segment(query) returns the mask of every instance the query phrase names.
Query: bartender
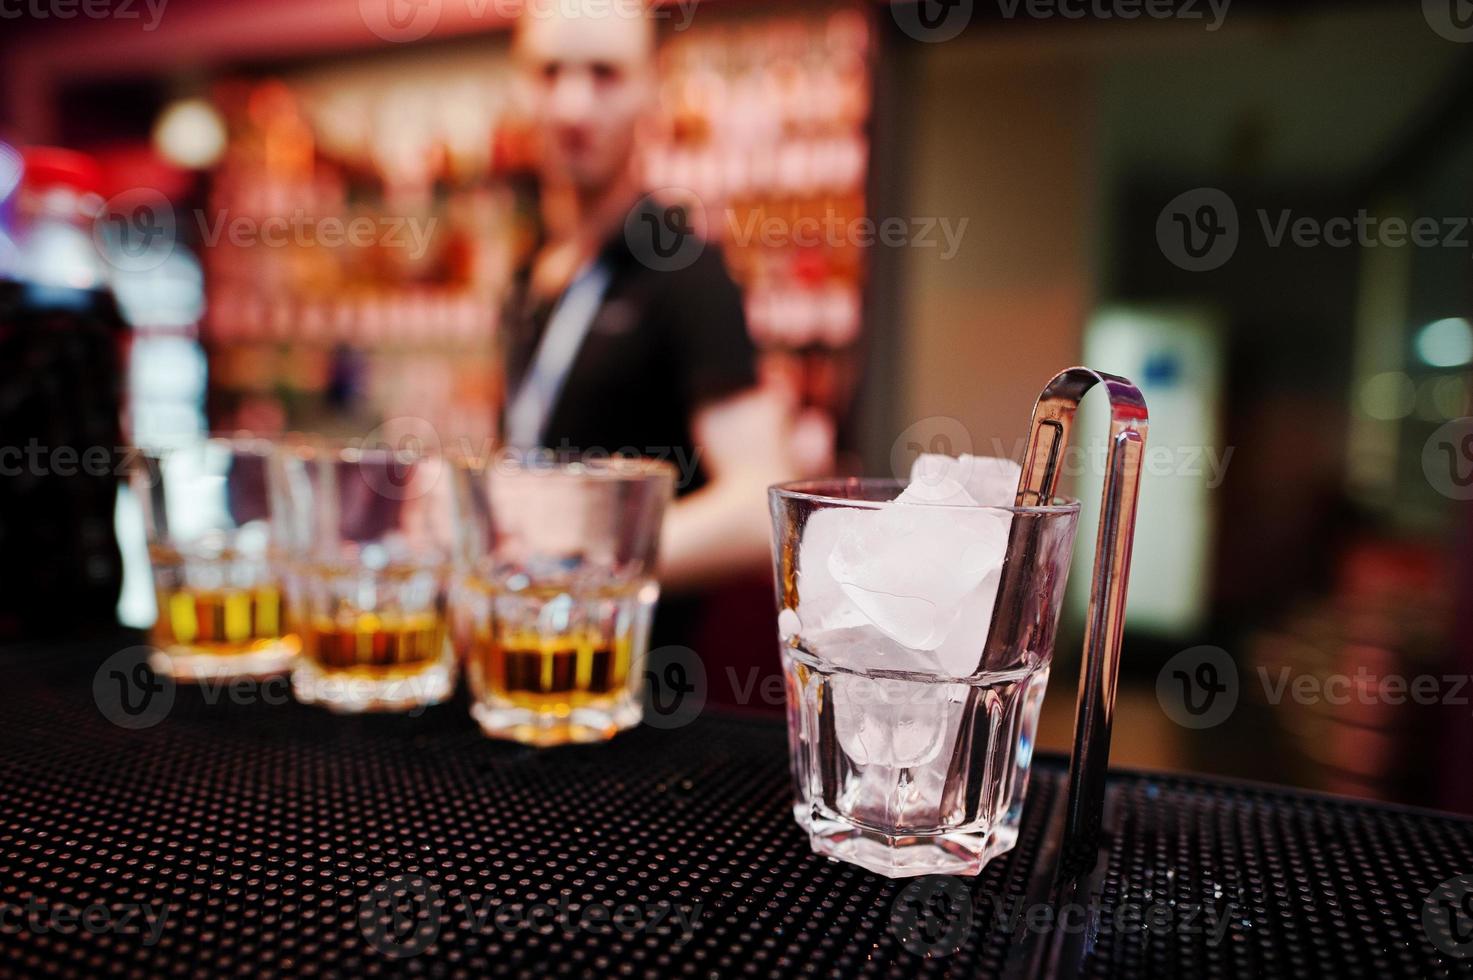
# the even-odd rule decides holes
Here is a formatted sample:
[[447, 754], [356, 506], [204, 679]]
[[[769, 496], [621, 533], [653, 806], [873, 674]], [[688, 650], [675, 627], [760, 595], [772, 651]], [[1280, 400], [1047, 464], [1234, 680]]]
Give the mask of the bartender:
[[[530, 264], [520, 272], [506, 324], [508, 400], [504, 420], [506, 442], [516, 448], [546, 447], [557, 452], [629, 452], [666, 457], [682, 471], [678, 497], [664, 524], [658, 572], [668, 595], [661, 612], [663, 642], [690, 641], [676, 634], [689, 627], [691, 608], [668, 594], [707, 586], [737, 570], [753, 570], [768, 561], [770, 536], [764, 488], [797, 474], [789, 448], [792, 407], [784, 396], [757, 385], [754, 350], [746, 328], [741, 296], [713, 243], [670, 240], [658, 244], [644, 234], [686, 234], [683, 219], [648, 193], [637, 162], [656, 107], [655, 35], [649, 16], [631, 16], [630, 5], [531, 3], [517, 25], [514, 51], [529, 114], [541, 143], [539, 181], [542, 239]], [[673, 262], [669, 251], [656, 244], [680, 247]]]

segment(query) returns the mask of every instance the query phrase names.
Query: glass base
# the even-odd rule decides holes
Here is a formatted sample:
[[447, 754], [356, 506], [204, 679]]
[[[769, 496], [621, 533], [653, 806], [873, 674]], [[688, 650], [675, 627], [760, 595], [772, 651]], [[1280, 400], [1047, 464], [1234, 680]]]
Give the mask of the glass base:
[[886, 877], [899, 878], [937, 874], [963, 876], [977, 876], [992, 859], [1012, 849], [1017, 841], [1017, 828], [999, 825], [989, 834], [955, 832], [931, 834], [889, 835], [857, 827], [851, 824], [814, 815], [808, 822], [810, 841], [814, 853], [856, 865]]
[[244, 678], [264, 678], [279, 675], [291, 669], [301, 648], [295, 637], [285, 637], [278, 641], [261, 644], [247, 650], [224, 652], [202, 647], [175, 645], [154, 649], [148, 659], [149, 666], [158, 675], [167, 676], [180, 683], [190, 683], [208, 680], [228, 680]]
[[385, 712], [405, 711], [444, 702], [453, 694], [455, 676], [452, 663], [448, 659], [434, 662], [413, 671], [360, 668], [327, 672], [305, 660], [300, 660], [292, 673], [293, 695], [302, 703], [321, 705], [339, 713]]
[[624, 697], [599, 706], [582, 706], [561, 712], [543, 711], [492, 702], [478, 702], [471, 707], [471, 714], [487, 736], [514, 741], [540, 747], [605, 741], [622, 731], [638, 725], [642, 716], [642, 704], [630, 697]]

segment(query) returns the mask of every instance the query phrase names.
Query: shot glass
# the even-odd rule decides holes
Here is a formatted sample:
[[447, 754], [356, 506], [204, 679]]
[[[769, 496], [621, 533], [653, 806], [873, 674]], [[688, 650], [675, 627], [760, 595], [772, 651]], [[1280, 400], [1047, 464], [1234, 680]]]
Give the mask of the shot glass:
[[296, 699], [346, 713], [407, 710], [444, 701], [453, 692], [455, 672], [446, 630], [445, 593], [451, 557], [448, 475], [442, 457], [384, 448], [302, 446], [279, 457], [286, 491], [291, 559], [287, 580], [293, 618], [302, 633], [302, 653], [291, 674]]
[[143, 509], [156, 593], [158, 614], [150, 636], [154, 650], [149, 662], [155, 671], [183, 681], [271, 675], [291, 667], [300, 646], [286, 612], [282, 590], [283, 558], [278, 517], [281, 503], [271, 467], [274, 450], [269, 441], [248, 437], [206, 438], [183, 446], [142, 452], [131, 467], [130, 480]]
[[[993, 507], [891, 502], [905, 485], [892, 480], [834, 480], [787, 484], [770, 490], [782, 659], [784, 668], [796, 819], [808, 831], [813, 851], [892, 877], [937, 874], [972, 875], [1015, 844], [1079, 512], [1078, 502], [1057, 499], [1035, 507]], [[978, 559], [990, 548], [1004, 557], [1013, 587], [999, 593], [1000, 569]], [[1009, 539], [1032, 542], [1026, 553], [1008, 552]]]
[[461, 460], [455, 466], [455, 514], [464, 563], [451, 599], [454, 639], [473, 697], [472, 714], [487, 735], [540, 746], [605, 740], [641, 721], [643, 673], [652, 616], [659, 592], [654, 570], [662, 519], [674, 489], [674, 468], [652, 460], [616, 458], [552, 464], [498, 457], [492, 460]]

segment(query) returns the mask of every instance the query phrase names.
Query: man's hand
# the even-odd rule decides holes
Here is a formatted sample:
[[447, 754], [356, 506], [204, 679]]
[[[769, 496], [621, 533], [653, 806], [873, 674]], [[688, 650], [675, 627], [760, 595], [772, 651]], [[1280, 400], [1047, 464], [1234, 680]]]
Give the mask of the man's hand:
[[828, 435], [828, 452], [815, 452], [814, 443], [823, 441], [823, 433], [815, 433], [813, 418], [804, 422], [801, 453], [797, 444], [793, 406], [780, 393], [757, 387], [699, 409], [692, 421], [692, 433], [709, 481], [705, 487], [675, 504], [663, 524], [659, 574], [664, 587], [676, 591], [704, 586], [737, 573], [755, 571], [769, 562], [771, 529], [766, 494], [768, 486], [807, 475], [832, 466], [832, 436]]

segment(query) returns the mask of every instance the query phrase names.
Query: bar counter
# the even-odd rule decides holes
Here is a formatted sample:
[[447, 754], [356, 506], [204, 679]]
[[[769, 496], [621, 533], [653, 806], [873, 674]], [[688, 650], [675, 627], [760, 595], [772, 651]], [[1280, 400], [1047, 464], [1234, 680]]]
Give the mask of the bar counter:
[[604, 745], [537, 750], [483, 738], [458, 701], [411, 716], [344, 717], [290, 702], [284, 685], [162, 689], [117, 711], [132, 666], [115, 642], [8, 650], [0, 736], [0, 972], [17, 975], [106, 975], [725, 976], [1431, 976], [1473, 974], [1473, 904], [1473, 859], [1473, 822], [1456, 817], [1203, 778], [1111, 771], [1100, 860], [1062, 899], [1056, 875], [1067, 759], [1037, 756], [1020, 843], [974, 879], [933, 877], [894, 881], [813, 855], [792, 816], [786, 744], [781, 724], [706, 710], [682, 728], [641, 727]]

